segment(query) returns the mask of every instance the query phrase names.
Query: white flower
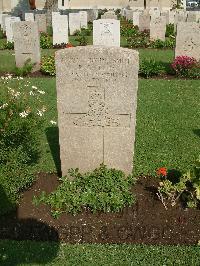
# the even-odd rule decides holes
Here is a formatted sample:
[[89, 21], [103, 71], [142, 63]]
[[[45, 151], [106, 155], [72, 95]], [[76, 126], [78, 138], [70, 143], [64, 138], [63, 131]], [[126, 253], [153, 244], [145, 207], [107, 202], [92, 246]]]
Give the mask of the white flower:
[[46, 112], [46, 108], [47, 107], [43, 106], [41, 111], [44, 112]]
[[45, 113], [41, 110], [37, 110], [37, 115], [39, 116], [43, 116], [44, 114]]
[[17, 92], [12, 95], [17, 98], [19, 96], [20, 96], [21, 93], [19, 92]]
[[33, 91], [31, 91], [30, 90], [29, 95], [35, 95]]
[[3, 104], [1, 107], [0, 105], [0, 109], [3, 109], [7, 107], [8, 105], [8, 103]]
[[19, 77], [20, 80], [23, 80], [23, 77]]
[[45, 94], [45, 92], [43, 91], [38, 90], [39, 93], [41, 94]]
[[33, 89], [37, 90], [38, 88], [36, 86], [32, 86], [32, 90]]
[[19, 112], [19, 116], [23, 118], [28, 116], [29, 113], [25, 111], [20, 113]]
[[52, 125], [56, 125], [57, 124], [56, 121], [51, 120], [50, 122]]

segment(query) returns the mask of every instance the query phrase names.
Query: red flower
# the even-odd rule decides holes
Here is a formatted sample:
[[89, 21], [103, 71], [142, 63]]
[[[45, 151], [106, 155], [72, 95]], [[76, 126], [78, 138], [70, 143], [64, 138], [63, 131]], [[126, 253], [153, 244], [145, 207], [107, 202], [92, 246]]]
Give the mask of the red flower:
[[66, 48], [70, 48], [74, 47], [71, 43], [67, 43]]
[[167, 175], [167, 168], [163, 167], [159, 168], [156, 172], [159, 177], [161, 175], [166, 177]]

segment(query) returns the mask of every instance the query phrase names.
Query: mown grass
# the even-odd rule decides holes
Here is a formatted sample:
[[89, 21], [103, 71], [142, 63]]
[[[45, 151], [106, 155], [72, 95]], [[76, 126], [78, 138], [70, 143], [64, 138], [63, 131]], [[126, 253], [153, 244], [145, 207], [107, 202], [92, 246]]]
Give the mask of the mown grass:
[[[200, 81], [196, 80], [149, 80], [139, 79], [138, 101], [137, 116], [136, 137], [134, 161], [134, 175], [146, 174], [154, 175], [155, 171], [158, 167], [164, 166], [178, 169], [182, 172], [186, 171], [189, 166], [193, 163], [200, 153], [200, 100]], [[57, 121], [56, 92], [56, 83], [55, 78], [34, 78], [30, 79], [31, 84], [36, 86], [46, 92], [44, 99], [45, 104], [47, 107], [47, 112], [45, 116], [45, 124], [40, 136], [41, 142], [41, 156], [39, 162], [35, 167], [35, 171], [39, 171], [54, 172], [59, 169], [59, 157], [58, 134], [58, 128], [54, 126], [50, 123], [51, 119]]]
[[71, 245], [54, 243], [27, 241], [22, 241], [20, 242], [3, 240], [5, 241], [0, 241], [0, 263], [5, 266], [18, 265], [22, 266], [30, 265], [34, 266], [39, 265], [52, 265], [56, 266], [61, 265], [77, 265], [86, 266], [90, 265], [94, 266], [99, 265], [109, 266], [113, 265], [128, 266], [140, 265], [144, 266], [149, 265], [164, 265], [168, 266], [173, 265], [186, 265], [199, 266], [200, 262], [200, 247], [196, 246], [157, 246], [135, 245], [130, 245], [126, 244], [120, 245], [103, 245], [87, 244]]

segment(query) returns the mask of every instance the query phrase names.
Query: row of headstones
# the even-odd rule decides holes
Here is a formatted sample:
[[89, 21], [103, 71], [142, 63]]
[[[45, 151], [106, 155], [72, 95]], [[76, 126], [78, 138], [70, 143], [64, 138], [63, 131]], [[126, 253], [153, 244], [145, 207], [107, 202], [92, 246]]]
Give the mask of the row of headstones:
[[178, 10], [174, 10], [162, 11], [158, 9], [146, 10], [145, 11], [141, 10], [129, 10], [125, 9], [123, 10], [122, 11], [122, 16], [123, 16], [128, 20], [132, 20], [134, 25], [138, 25], [139, 23], [139, 18], [141, 15], [152, 16], [165, 16], [166, 18], [166, 23], [169, 24], [175, 24], [175, 25], [179, 22], [198, 22], [200, 19], [200, 11], [192, 11]]

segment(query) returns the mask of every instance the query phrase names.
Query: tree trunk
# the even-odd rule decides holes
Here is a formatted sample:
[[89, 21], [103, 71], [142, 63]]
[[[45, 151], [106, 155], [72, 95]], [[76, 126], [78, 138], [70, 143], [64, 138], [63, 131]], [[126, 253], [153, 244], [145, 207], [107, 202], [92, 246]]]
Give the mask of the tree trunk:
[[36, 9], [36, 7], [35, 0], [29, 0], [30, 9], [32, 10]]

